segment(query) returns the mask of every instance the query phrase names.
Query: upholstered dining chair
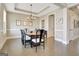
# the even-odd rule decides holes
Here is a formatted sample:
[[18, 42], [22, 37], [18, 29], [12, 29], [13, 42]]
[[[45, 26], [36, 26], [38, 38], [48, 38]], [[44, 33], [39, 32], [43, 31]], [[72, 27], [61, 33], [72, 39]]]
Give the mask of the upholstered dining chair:
[[47, 32], [48, 31], [44, 30], [44, 35], [43, 35], [46, 42], [47, 42]]
[[47, 31], [43, 29], [41, 29], [42, 34], [41, 35], [41, 42], [43, 45], [44, 50], [45, 48], [45, 43], [47, 40]]
[[[32, 47], [36, 47], [36, 53], [37, 51], [37, 47], [42, 45], [40, 44], [42, 43], [45, 43], [44, 40], [43, 36], [42, 38], [43, 34], [43, 30], [37, 30], [36, 32], [36, 36], [32, 38], [31, 39], [31, 45]], [[43, 44], [43, 48], [44, 47], [46, 46]]]
[[24, 37], [23, 30], [21, 30], [21, 40], [23, 46], [24, 44]]
[[28, 36], [24, 30], [21, 30], [21, 37], [22, 45], [24, 45], [25, 49], [28, 42], [30, 44], [31, 43], [31, 39], [29, 35]]

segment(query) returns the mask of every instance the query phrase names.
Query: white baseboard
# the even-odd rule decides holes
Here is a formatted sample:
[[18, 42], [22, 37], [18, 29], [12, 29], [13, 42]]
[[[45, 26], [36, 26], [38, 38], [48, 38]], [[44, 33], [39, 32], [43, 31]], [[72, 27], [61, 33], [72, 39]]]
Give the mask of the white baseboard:
[[7, 39], [17, 39], [22, 37], [19, 36], [11, 36], [7, 37]]
[[79, 38], [79, 36], [75, 37], [73, 37], [75, 38], [71, 40], [74, 40]]
[[69, 42], [61, 40], [62, 39], [55, 39], [55, 40], [60, 42], [66, 45], [70, 44], [69, 43]]
[[73, 36], [75, 37], [72, 36], [69, 41], [77, 39], [79, 39], [79, 36]]
[[8, 39], [16, 39], [21, 37], [19, 36], [13, 36], [11, 37], [3, 37], [1, 41], [0, 42], [0, 51]]
[[8, 40], [6, 38], [2, 38], [5, 39], [1, 41], [0, 44], [0, 51], [6, 42]]

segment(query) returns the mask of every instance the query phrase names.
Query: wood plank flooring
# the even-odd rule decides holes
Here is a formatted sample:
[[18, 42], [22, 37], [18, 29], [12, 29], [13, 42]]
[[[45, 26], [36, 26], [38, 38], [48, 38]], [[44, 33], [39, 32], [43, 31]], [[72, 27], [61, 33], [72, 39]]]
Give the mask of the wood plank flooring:
[[7, 53], [9, 57], [10, 56], [78, 56], [79, 54], [79, 39], [74, 40], [70, 42], [67, 46], [61, 43], [62, 42], [55, 41], [53, 37], [52, 37], [48, 39], [47, 40], [47, 41], [45, 45], [45, 51], [42, 46], [38, 47], [38, 50], [36, 54], [35, 49], [36, 48], [30, 48], [32, 47], [28, 46], [25, 48], [22, 46], [21, 41], [20, 39], [8, 39], [4, 46], [0, 52]]

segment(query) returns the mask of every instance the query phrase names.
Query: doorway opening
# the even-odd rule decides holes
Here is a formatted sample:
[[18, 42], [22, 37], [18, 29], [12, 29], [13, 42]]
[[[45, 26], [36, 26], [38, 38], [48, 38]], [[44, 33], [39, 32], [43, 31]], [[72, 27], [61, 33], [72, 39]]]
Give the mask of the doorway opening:
[[55, 16], [53, 15], [49, 15], [49, 37], [51, 37], [55, 38]]

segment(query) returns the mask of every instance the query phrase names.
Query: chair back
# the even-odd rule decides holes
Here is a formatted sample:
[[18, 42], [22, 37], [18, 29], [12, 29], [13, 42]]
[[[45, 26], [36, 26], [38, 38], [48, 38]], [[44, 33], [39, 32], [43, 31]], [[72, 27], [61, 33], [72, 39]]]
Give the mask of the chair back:
[[44, 30], [43, 37], [47, 39], [47, 32], [48, 31]]
[[44, 30], [40, 29], [36, 31], [36, 34], [37, 38], [41, 39], [40, 40], [40, 43], [44, 35]]
[[21, 40], [23, 45], [24, 45], [25, 35], [24, 30], [21, 30]]
[[27, 28], [24, 29], [25, 33], [27, 33]]
[[41, 37], [40, 42], [42, 38], [44, 42], [46, 38], [47, 40], [47, 31], [43, 29], [39, 30], [41, 31]]

